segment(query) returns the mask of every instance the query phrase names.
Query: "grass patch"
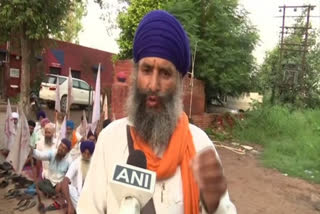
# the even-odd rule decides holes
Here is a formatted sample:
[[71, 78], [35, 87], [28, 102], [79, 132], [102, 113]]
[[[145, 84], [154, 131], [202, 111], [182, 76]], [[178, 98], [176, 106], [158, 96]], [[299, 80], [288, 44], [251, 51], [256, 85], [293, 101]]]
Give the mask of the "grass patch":
[[280, 106], [264, 106], [246, 114], [245, 120], [238, 120], [234, 129], [233, 130], [233, 137], [241, 141], [249, 142], [263, 145], [264, 149], [262, 160], [265, 166], [278, 169], [278, 170], [291, 176], [300, 177], [320, 184], [320, 109], [314, 110], [292, 110], [288, 108]]

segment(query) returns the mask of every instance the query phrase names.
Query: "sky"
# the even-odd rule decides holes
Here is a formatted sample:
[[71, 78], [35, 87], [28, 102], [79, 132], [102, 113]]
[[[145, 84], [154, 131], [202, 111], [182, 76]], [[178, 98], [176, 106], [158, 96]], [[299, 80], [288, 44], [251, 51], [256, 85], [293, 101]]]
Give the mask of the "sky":
[[[296, 6], [306, 4], [316, 5], [315, 9], [311, 11], [311, 15], [316, 16], [320, 16], [320, 4], [319, 0], [239, 0], [239, 4], [245, 8], [249, 13], [249, 16], [251, 23], [257, 27], [260, 38], [260, 40], [253, 54], [260, 65], [263, 61], [266, 51], [272, 50], [279, 42], [279, 35], [282, 18], [276, 16], [282, 16], [282, 12], [279, 11], [279, 6], [287, 5], [288, 6]], [[82, 22], [83, 26], [83, 31], [79, 33], [79, 40], [81, 45], [106, 51], [113, 53], [118, 53], [119, 49], [116, 40], [119, 34], [119, 30], [115, 31], [110, 37], [107, 32], [106, 27], [107, 23], [100, 19], [102, 13], [98, 5], [92, 2], [94, 0], [88, 0], [88, 11], [87, 16], [83, 18]], [[311, 19], [313, 27], [319, 29], [320, 27], [320, 17], [313, 17]], [[291, 9], [287, 9], [287, 15], [299, 15], [299, 9], [296, 13]], [[292, 24], [293, 18], [286, 18], [286, 25]], [[116, 4], [116, 0], [109, 0], [107, 1]]]

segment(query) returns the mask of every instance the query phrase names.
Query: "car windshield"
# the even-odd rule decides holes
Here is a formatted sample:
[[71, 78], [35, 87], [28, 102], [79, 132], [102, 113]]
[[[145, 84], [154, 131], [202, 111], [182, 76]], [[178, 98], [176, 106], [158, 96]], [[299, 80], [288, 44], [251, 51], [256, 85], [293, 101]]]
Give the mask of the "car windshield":
[[[43, 82], [45, 83], [52, 84], [56, 84], [57, 77], [55, 76], [48, 75], [48, 77], [47, 75]], [[59, 77], [59, 85], [61, 85], [66, 79], [66, 78]]]

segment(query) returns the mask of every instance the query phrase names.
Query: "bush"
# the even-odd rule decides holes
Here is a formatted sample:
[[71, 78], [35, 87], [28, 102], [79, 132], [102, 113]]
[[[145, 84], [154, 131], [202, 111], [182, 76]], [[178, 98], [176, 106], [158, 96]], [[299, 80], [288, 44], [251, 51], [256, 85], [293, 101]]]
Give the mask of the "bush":
[[233, 131], [233, 136], [241, 141], [256, 143], [264, 146], [263, 162], [266, 166], [279, 169], [281, 171], [293, 176], [296, 176], [315, 181], [320, 183], [320, 172], [319, 174], [320, 164], [319, 160], [320, 154], [320, 145], [319, 141], [320, 133], [320, 109], [316, 110], [294, 110], [287, 106], [264, 106], [248, 113], [246, 113], [246, 120], [238, 120]]

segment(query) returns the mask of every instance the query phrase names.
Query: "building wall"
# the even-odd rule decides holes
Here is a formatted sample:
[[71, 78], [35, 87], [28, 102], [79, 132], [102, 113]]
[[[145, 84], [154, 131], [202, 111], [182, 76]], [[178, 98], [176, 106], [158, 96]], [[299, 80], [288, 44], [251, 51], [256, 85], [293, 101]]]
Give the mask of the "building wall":
[[[61, 67], [61, 75], [67, 76], [69, 73], [69, 67], [73, 70], [80, 71], [81, 75], [81, 79], [86, 81], [93, 87], [95, 87], [96, 74], [98, 65], [100, 62], [102, 67], [101, 74], [101, 88], [111, 87], [112, 83], [113, 68], [112, 55], [114, 54], [103, 51], [82, 46], [70, 43], [60, 41], [56, 41], [48, 45], [51, 47], [46, 49], [45, 55], [47, 63], [47, 73], [50, 67]], [[64, 64], [57, 65], [57, 62], [54, 62], [54, 58], [52, 61], [52, 56], [54, 57], [53, 51], [58, 51], [63, 52], [64, 58]]]
[[[50, 67], [61, 69], [61, 75], [67, 76], [69, 73], [69, 68], [80, 72], [80, 79], [82, 79], [89, 83], [93, 88], [95, 87], [96, 75], [99, 62], [102, 68], [101, 73], [101, 86], [102, 90], [106, 88], [111, 88], [113, 80], [113, 72], [112, 53], [107, 52], [82, 46], [66, 42], [52, 40], [48, 40], [45, 44], [46, 47], [43, 49], [42, 54], [31, 73], [31, 84], [39, 72], [50, 73]], [[20, 84], [21, 76], [17, 77], [10, 77], [10, 68], [15, 68], [21, 70], [21, 55], [20, 57], [17, 50], [11, 52], [9, 65], [2, 65], [2, 69], [5, 69], [4, 79], [5, 78], [6, 97], [17, 95], [20, 91]], [[6, 50], [6, 45], [0, 45], [0, 50]], [[55, 52], [60, 52], [60, 58], [55, 56]], [[12, 88], [12, 86], [16, 86], [17, 84], [18, 88]]]

